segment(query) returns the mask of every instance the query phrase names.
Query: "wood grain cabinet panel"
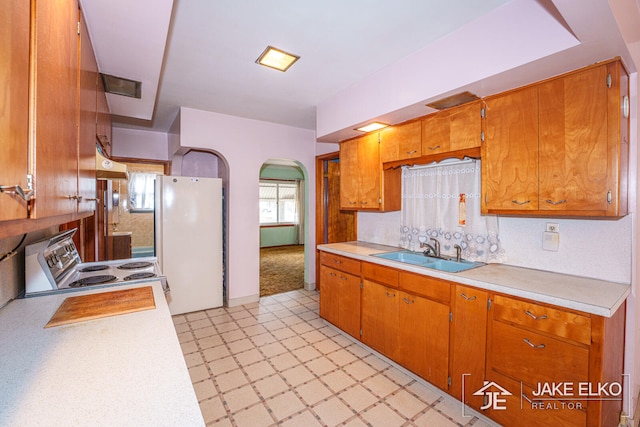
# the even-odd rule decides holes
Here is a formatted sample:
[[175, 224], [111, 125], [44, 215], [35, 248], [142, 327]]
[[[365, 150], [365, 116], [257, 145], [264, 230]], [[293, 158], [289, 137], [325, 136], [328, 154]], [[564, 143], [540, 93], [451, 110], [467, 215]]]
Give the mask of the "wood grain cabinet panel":
[[516, 90], [486, 98], [485, 141], [481, 148], [482, 164], [482, 212], [537, 216], [604, 217], [620, 217], [628, 214], [628, 116], [623, 112], [628, 106], [628, 75], [618, 60], [592, 66]]
[[[30, 0], [25, 0], [3, 1], [0, 7], [0, 88], [0, 152], [0, 186], [18, 186], [26, 192], [28, 186], [27, 180], [28, 168], [28, 135], [29, 113], [29, 51], [30, 29]], [[4, 220], [23, 219], [28, 217], [27, 202], [16, 195], [8, 193], [0, 193], [0, 221]]]
[[484, 404], [483, 397], [473, 394], [484, 386], [488, 306], [488, 292], [456, 284], [452, 288], [452, 303], [451, 310], [452, 314], [450, 354], [450, 370], [451, 384], [449, 388], [449, 393], [456, 398], [477, 410]]
[[485, 141], [481, 149], [482, 165], [482, 197], [481, 204], [482, 212], [507, 211], [536, 211], [538, 207], [538, 90], [536, 86], [511, 92], [486, 99]]
[[397, 289], [386, 286], [364, 278], [362, 292], [361, 321], [362, 333], [361, 338], [362, 342], [388, 357], [392, 359], [397, 359], [397, 348], [399, 324], [399, 305], [400, 293]]
[[477, 147], [481, 146], [481, 111], [483, 106], [481, 101], [474, 101], [469, 103], [447, 109], [424, 117], [422, 121], [422, 155], [424, 156], [446, 152], [460, 150]]
[[320, 274], [321, 285], [320, 298], [320, 316], [329, 322], [356, 338], [360, 338], [360, 262], [355, 260], [330, 254], [323, 252], [321, 257]]
[[349, 210], [382, 211], [388, 211], [399, 210], [401, 202], [399, 189], [401, 173], [400, 169], [382, 171], [382, 164], [380, 158], [380, 150], [379, 133], [371, 133], [361, 137], [341, 142], [340, 149], [341, 176], [340, 181], [340, 205], [342, 209]]
[[36, 196], [32, 217], [37, 218], [77, 213], [77, 183], [78, 168], [78, 91], [77, 87], [78, 71], [78, 5], [76, 0], [62, 0], [58, 1], [35, 1], [32, 31], [34, 51], [33, 55], [35, 84], [34, 96], [32, 100], [32, 110], [34, 114], [32, 125], [36, 128], [31, 134], [31, 143], [35, 154], [34, 165], [34, 181]]
[[399, 363], [434, 385], [444, 390], [448, 389], [449, 357], [449, 306], [426, 298], [400, 291], [398, 300], [399, 308], [398, 315], [399, 319], [397, 359]]
[[382, 163], [408, 159], [420, 157], [422, 155], [421, 138], [421, 124], [420, 119], [408, 122], [386, 128], [380, 132], [381, 146], [381, 150], [380, 154]]

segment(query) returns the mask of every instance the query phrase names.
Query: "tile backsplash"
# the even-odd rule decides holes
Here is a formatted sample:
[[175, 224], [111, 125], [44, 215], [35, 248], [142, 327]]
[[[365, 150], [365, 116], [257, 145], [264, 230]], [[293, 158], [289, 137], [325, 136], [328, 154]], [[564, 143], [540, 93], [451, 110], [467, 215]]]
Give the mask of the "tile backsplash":
[[[631, 277], [632, 217], [630, 215], [618, 220], [584, 220], [564, 219], [499, 217], [500, 238], [507, 257], [507, 264], [516, 266], [582, 276], [622, 283], [630, 283]], [[397, 212], [379, 213], [358, 212], [358, 240], [394, 246], [398, 246], [401, 213]], [[560, 237], [559, 249], [556, 253], [541, 249], [546, 222], [559, 223]]]

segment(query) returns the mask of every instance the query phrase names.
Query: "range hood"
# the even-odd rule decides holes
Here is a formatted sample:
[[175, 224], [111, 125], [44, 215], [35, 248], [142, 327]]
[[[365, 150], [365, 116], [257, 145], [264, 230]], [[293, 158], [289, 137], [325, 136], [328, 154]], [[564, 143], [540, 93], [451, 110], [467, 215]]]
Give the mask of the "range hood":
[[128, 180], [128, 176], [127, 167], [125, 164], [118, 163], [104, 157], [100, 152], [96, 151], [96, 178], [102, 180], [117, 179], [121, 179]]

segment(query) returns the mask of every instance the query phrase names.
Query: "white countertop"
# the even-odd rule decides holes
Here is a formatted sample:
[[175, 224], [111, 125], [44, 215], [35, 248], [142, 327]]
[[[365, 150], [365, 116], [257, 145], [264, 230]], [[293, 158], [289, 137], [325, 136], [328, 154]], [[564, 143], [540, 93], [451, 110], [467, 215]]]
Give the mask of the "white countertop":
[[[205, 426], [202, 417], [160, 282], [147, 282], [78, 292], [73, 292], [15, 300], [0, 310], [0, 426], [33, 426], [37, 425], [68, 426]], [[44, 329], [45, 325], [67, 297], [152, 285], [156, 308], [148, 310]]]
[[443, 279], [449, 281], [515, 296], [607, 317], [611, 317], [623, 303], [631, 291], [631, 285], [582, 277], [498, 264], [490, 264], [458, 273], [449, 273], [371, 256], [375, 254], [402, 250], [396, 247], [362, 242], [347, 242], [318, 245], [319, 250], [350, 257], [361, 260]]

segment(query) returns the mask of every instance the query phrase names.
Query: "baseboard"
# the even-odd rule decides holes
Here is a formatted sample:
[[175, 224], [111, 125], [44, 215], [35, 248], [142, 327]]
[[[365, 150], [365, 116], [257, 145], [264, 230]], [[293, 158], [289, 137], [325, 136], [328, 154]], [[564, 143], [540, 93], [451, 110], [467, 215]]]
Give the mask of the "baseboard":
[[309, 283], [305, 282], [304, 285], [304, 289], [308, 291], [316, 290], [316, 284], [314, 283]]
[[259, 298], [259, 294], [255, 294], [253, 295], [232, 299], [228, 299], [227, 304], [228, 307], [235, 307], [237, 306], [259, 302], [260, 296]]

